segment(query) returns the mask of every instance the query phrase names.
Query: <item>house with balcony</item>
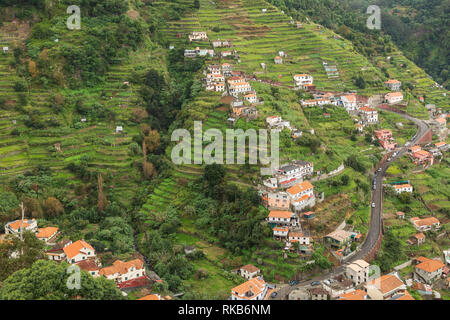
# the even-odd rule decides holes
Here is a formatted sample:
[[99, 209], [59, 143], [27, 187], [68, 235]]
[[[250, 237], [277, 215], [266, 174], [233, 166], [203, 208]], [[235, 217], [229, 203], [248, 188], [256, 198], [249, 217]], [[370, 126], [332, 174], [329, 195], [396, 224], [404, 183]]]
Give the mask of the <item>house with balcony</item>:
[[364, 106], [365, 107], [360, 108], [359, 111], [360, 116], [364, 124], [376, 124], [378, 121], [378, 113], [375, 109]]
[[51, 242], [49, 241], [54, 240], [57, 234], [59, 229], [56, 227], [47, 227], [45, 228], [39, 228], [36, 234], [36, 237], [46, 243]]
[[417, 260], [421, 261], [415, 266], [414, 279], [415, 279], [421, 282], [424, 282], [428, 284], [432, 284], [434, 282], [442, 276], [445, 265], [441, 261], [427, 258], [421, 257]]
[[352, 112], [352, 113], [356, 111], [357, 109], [357, 100], [356, 95], [344, 95], [340, 97], [340, 103], [349, 113]]
[[304, 181], [291, 187], [286, 190], [291, 200], [291, 206], [295, 212], [298, 212], [307, 207], [307, 206], [312, 207], [315, 205], [315, 201], [314, 188], [312, 184], [308, 181]]
[[340, 248], [344, 247], [348, 243], [352, 241], [352, 233], [344, 230], [336, 230], [325, 236], [325, 241], [331, 245], [333, 247]]
[[305, 89], [305, 86], [309, 85], [313, 85], [314, 78], [311, 75], [307, 74], [297, 74], [293, 76], [294, 86], [300, 88]]

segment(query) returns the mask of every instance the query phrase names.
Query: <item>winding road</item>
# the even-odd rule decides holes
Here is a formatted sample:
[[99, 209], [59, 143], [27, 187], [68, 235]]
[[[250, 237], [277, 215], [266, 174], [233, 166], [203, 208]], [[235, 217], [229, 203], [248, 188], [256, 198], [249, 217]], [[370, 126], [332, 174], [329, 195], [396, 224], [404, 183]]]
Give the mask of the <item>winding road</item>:
[[[381, 170], [375, 178], [376, 180], [376, 190], [372, 190], [371, 202], [375, 203], [375, 207], [371, 208], [370, 227], [366, 239], [356, 254], [345, 260], [343, 264], [336, 268], [331, 272], [320, 276], [303, 281], [294, 286], [284, 285], [277, 290], [277, 296], [271, 300], [285, 300], [291, 291], [299, 287], [311, 284], [314, 281], [322, 281], [333, 277], [345, 271], [345, 265], [359, 259], [362, 259], [370, 253], [377, 243], [380, 233], [382, 233], [382, 187], [383, 179], [391, 162], [405, 154], [408, 148], [407, 145], [397, 149], [397, 155], [389, 161], [385, 160], [394, 152], [390, 152], [388, 157], [383, 157], [376, 169], [382, 168]], [[415, 144], [425, 135], [429, 128], [429, 126], [422, 120], [412, 117], [409, 115], [390, 110], [382, 109], [385, 111], [395, 113], [410, 121], [414, 122], [418, 129], [417, 133], [412, 140], [410, 140], [411, 145]]]

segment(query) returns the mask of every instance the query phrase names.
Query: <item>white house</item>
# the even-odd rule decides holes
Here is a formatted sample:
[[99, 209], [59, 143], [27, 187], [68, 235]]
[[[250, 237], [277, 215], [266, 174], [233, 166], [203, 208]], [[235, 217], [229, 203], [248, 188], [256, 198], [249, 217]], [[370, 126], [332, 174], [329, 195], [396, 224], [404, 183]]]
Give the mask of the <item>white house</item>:
[[245, 82], [241, 82], [230, 84], [229, 87], [230, 94], [237, 96], [237, 95], [242, 93], [243, 94], [248, 92], [252, 90], [250, 85], [249, 83], [244, 81]]
[[289, 231], [289, 227], [274, 227], [273, 229], [273, 233], [274, 237], [282, 238], [286, 238], [288, 235]]
[[296, 242], [297, 242], [301, 245], [309, 245], [310, 243], [310, 237], [306, 235], [303, 232], [291, 231], [288, 234], [288, 241], [292, 244]]
[[355, 111], [357, 108], [357, 103], [356, 96], [354, 95], [345, 95], [340, 97], [341, 103], [345, 108], [348, 111], [346, 112]]
[[359, 259], [350, 264], [346, 266], [346, 270], [345, 273], [347, 278], [349, 279], [356, 285], [367, 282], [369, 279], [369, 264], [365, 261], [361, 259]]
[[58, 232], [58, 228], [56, 227], [47, 227], [45, 228], [39, 228], [36, 234], [36, 237], [41, 240], [47, 243], [48, 242], [56, 236]]
[[276, 56], [274, 59], [274, 63], [277, 64], [281, 64], [283, 63], [283, 59], [279, 56]]
[[403, 94], [400, 92], [392, 92], [385, 95], [385, 101], [390, 104], [395, 104], [401, 102], [403, 99]]
[[413, 190], [413, 187], [409, 184], [402, 184], [400, 185], [394, 185], [394, 189], [397, 194], [400, 194], [404, 192], [409, 192], [410, 194]]
[[195, 41], [208, 40], [208, 37], [206, 32], [192, 32], [189, 36], [189, 41]]
[[288, 211], [272, 210], [269, 214], [266, 220], [270, 223], [274, 223], [278, 225], [287, 226], [285, 225], [290, 225], [292, 220], [295, 220], [296, 215], [292, 212]]
[[96, 254], [94, 248], [84, 240], [79, 240], [75, 242], [68, 245], [63, 248], [63, 250], [66, 256], [67, 261], [70, 263], [76, 263], [83, 260], [90, 258], [96, 257]]
[[115, 133], [117, 134], [118, 133], [122, 133], [123, 131], [123, 127], [121, 126], [116, 126]]
[[313, 80], [314, 80], [312, 76], [308, 74], [295, 74], [293, 78], [295, 85], [296, 86], [303, 87], [301, 86], [313, 84]]
[[27, 231], [36, 232], [38, 228], [36, 219], [24, 219], [22, 223], [22, 220], [17, 220], [7, 223], [4, 228], [5, 230], [5, 234], [11, 234], [16, 235], [20, 234], [20, 230]]
[[3, 47], [3, 53], [8, 53], [9, 49], [9, 47]]
[[266, 123], [267, 123], [269, 127], [273, 127], [274, 126], [278, 123], [282, 121], [282, 118], [279, 116], [270, 116], [266, 118]]
[[432, 217], [421, 219], [417, 217], [413, 217], [409, 219], [413, 225], [416, 229], [417, 230], [421, 232], [433, 230], [439, 230], [440, 228], [440, 222], [437, 218], [433, 217]]
[[231, 300], [245, 300], [249, 301], [262, 300], [264, 299], [267, 293], [268, 287], [264, 280], [258, 277], [255, 277], [238, 286], [231, 289]]
[[145, 276], [145, 269], [143, 261], [139, 259], [136, 259], [126, 262], [119, 260], [115, 261], [112, 266], [107, 267], [100, 269], [99, 274], [103, 276], [108, 279], [113, 280], [119, 284], [123, 282], [131, 280]]
[[363, 106], [365, 107], [360, 108], [359, 111], [361, 117], [363, 122], [369, 124], [373, 124], [378, 122], [378, 113], [375, 109], [367, 107]]
[[291, 204], [295, 211], [299, 211], [303, 209], [308, 206], [312, 207], [315, 205], [314, 186], [308, 181], [304, 181], [300, 183], [291, 187], [286, 190], [289, 195], [291, 199]]
[[258, 101], [257, 95], [254, 93], [250, 93], [246, 95], [245, 94], [244, 99], [247, 101], [251, 103], [257, 103]]
[[257, 277], [260, 273], [260, 269], [255, 266], [251, 264], [246, 264], [248, 265], [243, 266], [240, 268], [240, 272], [241, 276], [242, 276], [248, 280], [253, 279], [251, 278]]

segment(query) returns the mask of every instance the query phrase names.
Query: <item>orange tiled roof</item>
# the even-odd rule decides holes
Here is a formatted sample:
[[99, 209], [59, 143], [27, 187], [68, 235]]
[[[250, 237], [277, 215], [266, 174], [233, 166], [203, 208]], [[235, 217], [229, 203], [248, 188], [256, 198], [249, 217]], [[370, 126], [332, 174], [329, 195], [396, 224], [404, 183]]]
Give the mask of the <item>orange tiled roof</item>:
[[273, 210], [269, 213], [268, 217], [275, 218], [285, 218], [283, 219], [291, 218], [292, 214], [292, 212], [288, 211]]
[[392, 291], [397, 288], [398, 288], [403, 285], [403, 282], [394, 275], [383, 275], [381, 277], [368, 282], [368, 284], [373, 285], [377, 285], [377, 280], [379, 280], [379, 284], [380, 286], [379, 290], [384, 294], [385, 294]]
[[[250, 300], [252, 297], [257, 295], [263, 292], [265, 285], [265, 281], [261, 279], [255, 278], [253, 278], [248, 281], [232, 289], [232, 294], [240, 298], [242, 298]], [[249, 297], [246, 296], [246, 293], [249, 292], [249, 291], [253, 293], [253, 296]]]
[[394, 188], [398, 189], [405, 188], [411, 188], [411, 185], [409, 184], [404, 184], [400, 185], [394, 185]]
[[364, 106], [360, 108], [361, 111], [368, 112], [376, 112], [376, 111], [375, 109]]
[[362, 290], [358, 290], [360, 289], [344, 294], [340, 295], [338, 300], [365, 300], [365, 296], [368, 294]]
[[38, 232], [36, 235], [37, 238], [48, 238], [52, 236], [56, 233], [57, 233], [59, 229], [56, 227], [48, 227], [44, 228], [40, 228], [39, 227]]
[[[22, 223], [22, 220], [18, 220], [9, 224], [9, 225], [12, 229], [17, 231], [20, 227]], [[30, 226], [31, 225], [27, 222], [30, 220], [24, 219], [22, 227], [25, 228]]]
[[313, 185], [308, 181], [304, 181], [292, 187], [287, 189], [287, 192], [293, 195], [313, 188]]
[[445, 267], [445, 266], [441, 261], [430, 259], [428, 259], [416, 265], [416, 268], [421, 269], [429, 273], [435, 272], [436, 271], [441, 268]]
[[100, 272], [101, 275], [110, 275], [118, 273], [120, 274], [124, 274], [128, 273], [128, 272], [131, 267], [135, 267], [137, 269], [142, 269], [143, 267], [143, 261], [139, 259], [135, 259], [127, 262], [124, 262], [120, 260], [116, 260], [113, 264], [113, 266], [106, 267], [101, 269]]
[[403, 97], [403, 94], [400, 92], [393, 92], [389, 93], [386, 95], [388, 98], [395, 97], [401, 97], [399, 96]]
[[94, 248], [84, 240], [79, 240], [63, 248], [63, 250], [69, 259], [73, 258], [75, 256], [80, 253], [80, 250], [84, 248], [87, 248], [91, 250], [94, 250]]
[[260, 270], [257, 267], [251, 264], [248, 264], [242, 267], [240, 268], [244, 270], [245, 270], [250, 273], [258, 272]]
[[149, 294], [151, 295], [147, 295], [138, 299], [139, 300], [163, 300], [159, 295], [155, 294]]
[[400, 83], [400, 81], [394, 79], [390, 79], [390, 80], [384, 82], [387, 84], [393, 84]]

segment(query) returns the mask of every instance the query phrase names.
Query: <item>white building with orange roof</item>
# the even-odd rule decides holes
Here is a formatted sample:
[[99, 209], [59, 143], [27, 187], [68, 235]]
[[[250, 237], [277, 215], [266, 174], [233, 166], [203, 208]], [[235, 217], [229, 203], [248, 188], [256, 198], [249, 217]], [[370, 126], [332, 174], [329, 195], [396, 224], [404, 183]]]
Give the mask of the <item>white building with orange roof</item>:
[[289, 231], [288, 235], [288, 239], [289, 243], [293, 244], [293, 243], [297, 242], [301, 245], [309, 245], [311, 242], [311, 238], [303, 232], [297, 231]]
[[173, 299], [169, 296], [162, 297], [158, 294], [150, 294], [145, 296], [144, 296], [138, 299], [139, 300], [170, 300]]
[[267, 222], [269, 223], [278, 225], [283, 226], [288, 226], [292, 224], [296, 225], [295, 224], [298, 219], [296, 214], [290, 211], [272, 210], [269, 214], [267, 218]]
[[409, 153], [412, 154], [421, 150], [422, 150], [420, 145], [416, 145], [409, 147], [408, 150]]
[[289, 231], [289, 227], [287, 226], [285, 227], [279, 226], [272, 228], [273, 232], [273, 234], [275, 238], [281, 239], [283, 238], [287, 238]]
[[375, 109], [364, 106], [359, 109], [359, 113], [363, 122], [367, 124], [374, 124], [378, 122], [378, 113]]
[[413, 189], [413, 187], [409, 184], [401, 184], [399, 185], [394, 185], [394, 189], [397, 194], [402, 194], [400, 193], [407, 192], [412, 193]]
[[415, 268], [414, 278], [419, 281], [431, 284], [437, 279], [441, 277], [445, 266], [445, 264], [438, 260], [429, 259], [421, 256], [421, 262], [416, 265]]
[[54, 239], [57, 234], [59, 229], [56, 227], [48, 227], [44, 228], [39, 228], [36, 234], [36, 237], [41, 240], [45, 241], [47, 243], [49, 240]]
[[297, 74], [293, 76], [293, 78], [295, 86], [299, 87], [303, 87], [306, 85], [312, 85], [314, 80], [314, 79], [311, 75], [307, 74]]
[[24, 219], [23, 221], [21, 220], [17, 220], [7, 223], [4, 228], [5, 230], [5, 234], [11, 234], [16, 235], [20, 234], [21, 230], [23, 231], [27, 231], [36, 232], [38, 228], [37, 221], [34, 219]]
[[413, 225], [416, 229], [416, 230], [421, 232], [435, 230], [439, 230], [440, 228], [440, 222], [437, 218], [433, 217], [430, 217], [422, 219], [417, 217], [413, 217], [409, 219]]
[[341, 103], [347, 111], [348, 112], [356, 111], [357, 109], [357, 102], [356, 95], [344, 95], [340, 97], [340, 101]]
[[237, 300], [252, 301], [263, 300], [266, 295], [268, 290], [268, 286], [263, 279], [259, 278], [260, 277], [255, 277], [238, 286], [231, 289], [231, 300]]
[[143, 277], [146, 275], [143, 261], [139, 259], [135, 259], [127, 262], [125, 262], [118, 260], [115, 261], [112, 266], [107, 267], [100, 269], [99, 274], [103, 276], [108, 279], [113, 280], [119, 284], [123, 282]]
[[448, 146], [446, 142], [444, 141], [439, 142], [435, 143], [435, 147], [439, 149], [439, 150], [446, 151], [448, 148]]
[[257, 103], [258, 101], [258, 100], [257, 96], [255, 92], [252, 92], [244, 96], [244, 99], [249, 102], [252, 103]]
[[241, 82], [237, 82], [229, 84], [229, 90], [230, 94], [236, 97], [240, 94], [244, 94], [248, 92], [252, 91], [252, 89], [249, 83], [245, 81]]
[[243, 266], [240, 268], [240, 272], [241, 276], [249, 280], [256, 277], [260, 275], [260, 269], [255, 266], [251, 264], [246, 264], [248, 265]]
[[99, 267], [94, 259], [86, 259], [88, 260], [83, 260], [75, 264], [82, 270], [84, 270], [86, 271], [94, 277], [98, 277], [99, 275], [100, 268]]
[[282, 57], [278, 56], [277, 55], [274, 59], [274, 63], [277, 64], [282, 64], [283, 62], [283, 61]]
[[95, 258], [96, 254], [94, 249], [90, 244], [83, 240], [79, 240], [75, 242], [68, 245], [63, 248], [66, 258], [69, 263], [76, 263], [80, 261], [86, 260], [90, 258]]
[[291, 187], [286, 190], [289, 195], [291, 199], [291, 205], [295, 211], [300, 211], [308, 206], [313, 207], [315, 204], [314, 188], [312, 184], [308, 181], [304, 181], [300, 183]]
[[403, 94], [400, 92], [392, 92], [385, 95], [385, 101], [390, 104], [395, 104], [401, 102], [403, 99]]
[[384, 82], [385, 86], [388, 88], [393, 91], [399, 91], [401, 87], [401, 82], [395, 79], [391, 79], [389, 80]]
[[393, 272], [393, 274], [384, 275], [378, 278], [368, 281], [365, 285], [367, 294], [371, 300], [386, 300], [390, 298], [399, 292], [406, 290], [406, 286], [397, 274]]
[[414, 164], [419, 165], [423, 164], [424, 165], [433, 165], [434, 161], [434, 159], [433, 155], [429, 152], [425, 150], [419, 150], [419, 151], [412, 153], [410, 156]]
[[359, 290], [354, 290], [350, 292], [346, 293], [340, 295], [337, 300], [367, 300], [368, 296], [366, 292], [362, 290], [358, 289]]

